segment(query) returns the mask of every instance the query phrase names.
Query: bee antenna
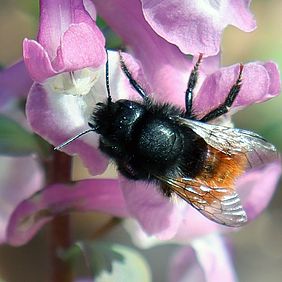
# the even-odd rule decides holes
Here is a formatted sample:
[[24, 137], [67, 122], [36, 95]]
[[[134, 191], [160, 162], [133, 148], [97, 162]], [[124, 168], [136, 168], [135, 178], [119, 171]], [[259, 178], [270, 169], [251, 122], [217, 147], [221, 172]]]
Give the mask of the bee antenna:
[[69, 139], [63, 143], [55, 147], [54, 150], [59, 150], [61, 149], [70, 143], [84, 135], [92, 131], [94, 131], [97, 129], [95, 128], [90, 128], [88, 129], [87, 129], [73, 137]]
[[112, 101], [112, 99], [110, 93], [109, 77], [109, 63], [108, 54], [108, 50], [106, 49], [107, 58], [106, 65], [106, 86], [108, 97], [108, 103], [111, 103]]

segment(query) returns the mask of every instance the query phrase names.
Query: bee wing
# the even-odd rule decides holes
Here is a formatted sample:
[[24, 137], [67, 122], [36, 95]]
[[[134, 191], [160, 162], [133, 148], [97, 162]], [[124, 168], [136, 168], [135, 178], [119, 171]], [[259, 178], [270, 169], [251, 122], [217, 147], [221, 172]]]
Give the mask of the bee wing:
[[181, 125], [186, 125], [191, 129], [198, 135], [204, 139], [208, 145], [228, 155], [236, 154], [240, 153], [244, 154], [248, 162], [250, 168], [257, 167], [271, 162], [275, 160], [279, 159], [279, 155], [275, 147], [258, 134], [246, 130], [216, 125], [209, 124], [197, 121], [181, 118], [177, 119]]
[[239, 197], [233, 187], [228, 187], [224, 188], [218, 187], [208, 187], [192, 179], [188, 179], [182, 178], [178, 179], [174, 179], [159, 177], [165, 187], [162, 188], [165, 190], [169, 190], [175, 193], [206, 217], [211, 220], [220, 224], [232, 227], [241, 227], [247, 220], [247, 215], [243, 208]]

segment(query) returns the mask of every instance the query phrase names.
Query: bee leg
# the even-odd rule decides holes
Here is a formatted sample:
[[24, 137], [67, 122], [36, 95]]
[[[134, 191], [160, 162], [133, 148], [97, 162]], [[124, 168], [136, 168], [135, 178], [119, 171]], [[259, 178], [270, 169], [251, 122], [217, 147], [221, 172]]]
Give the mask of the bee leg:
[[235, 83], [231, 88], [226, 99], [223, 104], [220, 105], [220, 106], [213, 110], [209, 113], [204, 116], [200, 121], [205, 122], [207, 122], [221, 116], [222, 115], [228, 112], [229, 108], [231, 107], [237, 96], [241, 88], [242, 82], [242, 76], [243, 66], [244, 65], [240, 64], [239, 74], [237, 79]]
[[200, 52], [199, 57], [191, 73], [189, 78], [188, 85], [185, 95], [185, 106], [186, 108], [185, 117], [188, 118], [192, 116], [193, 91], [197, 83], [198, 77], [198, 69], [200, 64], [202, 60], [203, 54], [201, 53]]
[[144, 90], [132, 76], [127, 67], [125, 64], [125, 63], [121, 54], [121, 51], [119, 51], [120, 60], [120, 64], [123, 71], [129, 80], [129, 81], [132, 86], [143, 99], [147, 99], [148, 97], [145, 91]]

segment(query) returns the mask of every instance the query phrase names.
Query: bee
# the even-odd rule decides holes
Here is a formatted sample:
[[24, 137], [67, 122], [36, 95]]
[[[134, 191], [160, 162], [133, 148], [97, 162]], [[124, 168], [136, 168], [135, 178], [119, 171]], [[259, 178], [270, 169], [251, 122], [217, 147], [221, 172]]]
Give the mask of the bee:
[[235, 180], [249, 169], [261, 166], [273, 161], [278, 158], [278, 154], [274, 146], [255, 133], [245, 130], [212, 124], [210, 122], [228, 112], [239, 92], [242, 84], [243, 64], [240, 65], [238, 76], [223, 103], [200, 119], [193, 112], [193, 95], [199, 74], [199, 67], [203, 57], [201, 53], [191, 72], [185, 96], [185, 110], [168, 103], [157, 103], [149, 96], [137, 81], [133, 78], [120, 53], [120, 66], [132, 86], [141, 97], [142, 102], [124, 99], [113, 102], [110, 94], [108, 60], [106, 64], [106, 86], [108, 97], [105, 103], [97, 103], [89, 121], [89, 128], [55, 148], [57, 150], [61, 148], [90, 131], [96, 132], [99, 136], [99, 149], [114, 161], [119, 172], [127, 178], [132, 180], [154, 182], [159, 186], [164, 196], [170, 197], [173, 193], [177, 195], [209, 219], [220, 224], [233, 227], [239, 227], [247, 221], [247, 215], [243, 208], [239, 197], [235, 189]]

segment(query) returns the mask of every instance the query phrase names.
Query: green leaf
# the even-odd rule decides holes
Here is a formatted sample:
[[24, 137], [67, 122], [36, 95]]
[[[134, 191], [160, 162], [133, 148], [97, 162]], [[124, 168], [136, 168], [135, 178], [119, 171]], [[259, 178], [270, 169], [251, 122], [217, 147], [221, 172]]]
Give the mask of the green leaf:
[[46, 153], [48, 146], [45, 141], [33, 134], [29, 132], [16, 122], [4, 116], [0, 115], [0, 155], [17, 156], [24, 156], [36, 153], [41, 155]]
[[102, 18], [98, 16], [96, 22], [99, 27], [102, 31], [104, 35], [107, 39], [107, 48], [110, 49], [124, 49], [124, 45], [122, 40], [107, 24]]
[[118, 244], [99, 242], [91, 243], [93, 242], [78, 242], [65, 253], [64, 257], [68, 259], [72, 259], [78, 255], [78, 248], [81, 252], [87, 265], [91, 270], [95, 282], [108, 282], [113, 281], [132, 282], [130, 281], [139, 282], [147, 282], [151, 281], [151, 273], [147, 263], [139, 252], [134, 249]]

